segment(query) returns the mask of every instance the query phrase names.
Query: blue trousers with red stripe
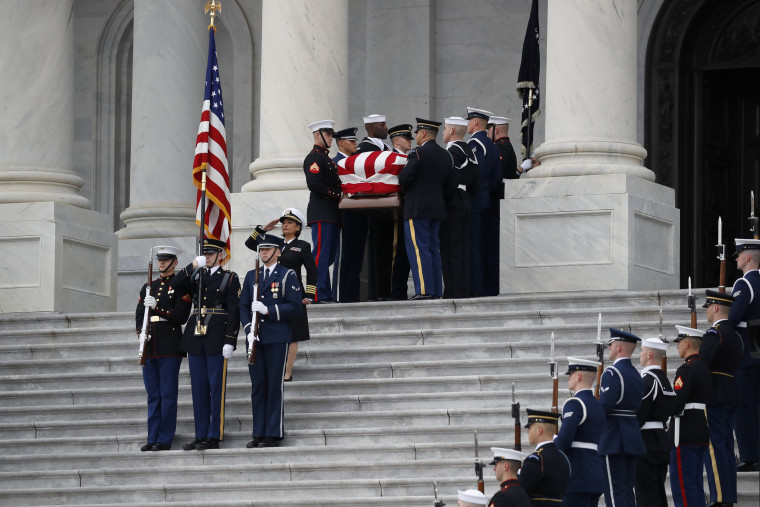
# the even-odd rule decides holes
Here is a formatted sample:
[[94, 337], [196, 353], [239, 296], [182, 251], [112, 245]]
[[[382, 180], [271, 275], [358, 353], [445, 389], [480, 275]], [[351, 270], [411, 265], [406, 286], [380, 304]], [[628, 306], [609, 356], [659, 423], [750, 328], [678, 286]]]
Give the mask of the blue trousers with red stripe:
[[442, 297], [442, 266], [440, 253], [439, 230], [441, 220], [425, 218], [406, 219], [404, 226], [407, 254], [414, 282], [416, 294], [425, 295], [432, 295], [436, 297]]
[[335, 261], [340, 243], [340, 226], [334, 223], [322, 221], [310, 223], [312, 234], [312, 242], [313, 248], [312, 252], [317, 268], [318, 275], [317, 280], [317, 289], [315, 301], [319, 301], [335, 299], [332, 289], [329, 268]]
[[703, 485], [703, 465], [704, 455], [708, 447], [704, 445], [683, 445], [671, 449], [669, 469], [673, 503], [677, 507], [706, 507]]

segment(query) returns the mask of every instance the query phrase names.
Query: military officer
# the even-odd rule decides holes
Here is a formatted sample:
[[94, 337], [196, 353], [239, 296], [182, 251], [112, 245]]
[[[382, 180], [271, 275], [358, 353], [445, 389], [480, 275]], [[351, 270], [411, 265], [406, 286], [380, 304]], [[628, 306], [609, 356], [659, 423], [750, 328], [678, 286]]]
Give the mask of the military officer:
[[498, 276], [493, 280], [486, 280], [488, 273], [498, 265], [498, 242], [493, 241], [491, 234], [495, 231], [489, 230], [489, 217], [492, 207], [491, 196], [501, 188], [502, 180], [498, 149], [486, 132], [487, 122], [494, 113], [481, 109], [467, 107], [468, 131], [471, 135], [468, 143], [478, 162], [479, 174], [478, 191], [472, 202], [472, 210], [470, 226], [471, 256], [471, 288], [473, 296], [498, 296]]
[[672, 414], [675, 401], [675, 394], [665, 372], [659, 367], [669, 345], [658, 338], [648, 338], [643, 340], [639, 358], [642, 368], [641, 375], [644, 381], [645, 393], [637, 415], [647, 453], [640, 457], [636, 467], [636, 476], [635, 491], [637, 505], [658, 506], [667, 507], [668, 503], [665, 490], [665, 484], [670, 458], [671, 442], [667, 435], [665, 425]]
[[443, 140], [454, 162], [453, 183], [456, 187], [446, 195], [447, 220], [442, 223], [440, 231], [442, 266], [444, 288], [443, 297], [448, 298], [467, 298], [471, 295], [470, 274], [471, 259], [470, 226], [473, 198], [477, 191], [479, 178], [477, 161], [469, 145], [463, 140], [469, 122], [461, 117], [449, 117], [444, 120]]
[[[247, 443], [246, 448], [265, 447], [276, 447], [284, 437], [283, 416], [284, 412], [283, 395], [283, 379], [289, 345], [292, 339], [291, 321], [301, 314], [303, 296], [298, 278], [292, 270], [278, 264], [283, 244], [283, 239], [267, 234], [258, 241], [259, 256], [263, 264], [259, 273], [259, 298], [254, 301], [253, 297], [256, 269], [249, 271], [245, 278], [240, 299], [240, 323], [245, 327], [247, 348], [255, 346], [255, 365], [248, 365], [252, 386], [252, 391], [253, 439]], [[259, 313], [260, 325], [256, 336], [254, 320]]]
[[676, 326], [678, 333], [676, 340], [679, 356], [685, 360], [677, 369], [673, 385], [676, 395], [673, 420], [668, 431], [675, 445], [671, 449], [669, 472], [673, 502], [675, 506], [705, 507], [702, 472], [704, 456], [708, 449], [709, 435], [706, 414], [706, 404], [710, 396], [711, 383], [709, 370], [698, 352], [704, 332], [682, 326]]
[[750, 356], [752, 349], [757, 346], [760, 333], [760, 261], [760, 240], [750, 239], [735, 239], [737, 268], [742, 271], [743, 276], [735, 281], [732, 291], [735, 301], [731, 308], [728, 319], [741, 335], [744, 342], [744, 348], [735, 379], [739, 403], [736, 409], [735, 430], [740, 462], [737, 468], [737, 472], [750, 472], [760, 470], [760, 423], [758, 412], [760, 405], [760, 359]]
[[534, 451], [524, 460], [519, 475], [520, 483], [528, 494], [534, 507], [549, 507], [561, 504], [570, 476], [570, 464], [566, 455], [558, 449], [552, 438], [557, 433], [558, 421], [559, 416], [551, 412], [527, 409], [528, 421], [526, 426], [530, 444], [536, 446]]
[[488, 124], [487, 133], [496, 145], [499, 150], [499, 160], [502, 171], [502, 175], [503, 179], [518, 179], [522, 173], [522, 169], [517, 166], [516, 157], [515, 153], [508, 135], [510, 118], [498, 116], [490, 116]]
[[523, 462], [528, 456], [524, 453], [510, 449], [493, 447], [491, 449], [494, 454], [494, 458], [489, 464], [494, 466], [494, 473], [496, 478], [500, 485], [498, 491], [493, 495], [488, 503], [489, 507], [531, 507], [531, 502], [530, 498], [521, 484], [518, 478], [518, 474]]
[[146, 295], [147, 283], [141, 288], [136, 313], [136, 329], [139, 337], [142, 328], [146, 307], [151, 314], [148, 324], [151, 339], [144, 346], [145, 367], [141, 370], [148, 399], [148, 434], [147, 443], [141, 447], [141, 451], [161, 451], [170, 450], [176, 429], [178, 386], [178, 379], [181, 362], [185, 354], [179, 348], [182, 332], [182, 325], [188, 320], [192, 300], [190, 294], [177, 291], [171, 286], [181, 249], [171, 246], [156, 246], [155, 250], [160, 276], [150, 283], [150, 295]]
[[571, 466], [571, 473], [568, 484], [561, 501], [567, 507], [596, 507], [604, 490], [605, 479], [601, 460], [597, 451], [601, 429], [604, 425], [606, 418], [605, 411], [594, 396], [592, 388], [599, 362], [568, 356], [568, 387], [573, 394], [564, 404], [562, 410], [562, 424], [554, 441], [558, 449], [566, 454]]
[[733, 296], [707, 289], [704, 307], [708, 322], [713, 325], [705, 332], [698, 352], [711, 373], [711, 395], [707, 404], [707, 415], [711, 452], [705, 454], [705, 464], [710, 492], [710, 499], [713, 505], [724, 505], [737, 503], [737, 476], [732, 425], [738, 400], [734, 378], [743, 350], [742, 338], [727, 319], [734, 300]]
[[471, 490], [461, 491], [462, 490], [457, 491], [458, 495], [458, 499], [457, 503], [458, 507], [474, 507], [485, 506], [487, 503], [487, 499], [483, 493], [478, 490], [472, 489]]
[[405, 194], [404, 211], [406, 247], [415, 287], [415, 296], [411, 299], [429, 299], [442, 297], [442, 280], [439, 238], [439, 229], [441, 222], [446, 219], [444, 196], [451, 183], [453, 164], [451, 156], [435, 142], [440, 122], [417, 118], [416, 139], [418, 147], [410, 153], [407, 163], [399, 175], [399, 182]]
[[194, 300], [195, 311], [191, 315], [186, 325], [179, 349], [187, 352], [190, 372], [195, 430], [195, 440], [183, 445], [184, 450], [218, 449], [223, 426], [223, 410], [226, 364], [236, 347], [239, 324], [238, 308], [240, 284], [237, 274], [221, 267], [225, 254], [226, 242], [204, 237], [202, 248], [203, 255], [197, 257], [192, 263], [178, 272], [173, 282], [174, 291], [190, 292]]
[[312, 230], [313, 255], [318, 269], [317, 290], [314, 303], [335, 303], [329, 268], [334, 262], [339, 248], [341, 221], [339, 206], [341, 187], [337, 166], [329, 157], [329, 150], [332, 144], [334, 133], [334, 120], [321, 120], [308, 125], [313, 134], [314, 146], [304, 160], [303, 168], [310, 195], [307, 211], [307, 221]]
[[608, 507], [614, 505], [620, 507], [635, 506], [634, 487], [635, 481], [636, 461], [646, 450], [636, 415], [644, 395], [644, 381], [631, 362], [631, 356], [640, 339], [635, 335], [610, 327], [609, 357], [614, 363], [606, 368], [602, 375], [600, 385], [600, 402], [608, 416], [602, 432], [598, 448], [602, 460], [607, 480], [605, 484], [605, 502]]
[[[410, 267], [405, 246], [404, 235], [404, 222], [403, 217], [399, 216], [394, 219], [395, 227], [393, 241], [393, 259], [391, 279], [391, 298], [394, 300], [407, 300], [408, 282], [410, 272]], [[412, 124], [400, 124], [388, 129], [388, 133], [393, 146], [393, 151], [404, 155], [408, 155], [411, 149], [413, 137], [412, 136]]]

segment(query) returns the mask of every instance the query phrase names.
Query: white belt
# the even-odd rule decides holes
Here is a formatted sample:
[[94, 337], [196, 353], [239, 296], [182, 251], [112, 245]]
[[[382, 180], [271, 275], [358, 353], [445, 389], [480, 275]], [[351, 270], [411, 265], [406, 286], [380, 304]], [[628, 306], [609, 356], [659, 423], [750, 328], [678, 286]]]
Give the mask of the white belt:
[[684, 405], [684, 410], [694, 409], [695, 410], [705, 410], [706, 406], [704, 403], [688, 403]]
[[464, 190], [465, 191], [467, 190], [467, 186], [465, 185], [460, 185], [462, 184], [458, 185], [458, 189]]
[[597, 444], [586, 442], [576, 441], [571, 442], [571, 447], [574, 448], [589, 449], [597, 452], [598, 448]]
[[746, 321], [742, 321], [738, 323], [736, 327], [741, 328], [745, 328], [747, 327], [747, 323]]
[[644, 424], [641, 428], [641, 430], [657, 429], [664, 429], [664, 425], [663, 422], [657, 421], [651, 421], [644, 423]]

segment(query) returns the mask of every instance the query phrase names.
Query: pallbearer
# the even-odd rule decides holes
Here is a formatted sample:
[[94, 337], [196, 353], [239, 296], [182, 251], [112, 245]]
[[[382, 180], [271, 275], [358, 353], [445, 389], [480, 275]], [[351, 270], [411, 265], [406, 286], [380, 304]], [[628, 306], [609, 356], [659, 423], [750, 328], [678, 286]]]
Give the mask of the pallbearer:
[[142, 327], [144, 312], [149, 308], [152, 314], [149, 323], [152, 339], [146, 343], [143, 354], [147, 361], [142, 371], [148, 405], [148, 434], [147, 443], [141, 447], [142, 451], [163, 451], [171, 448], [176, 428], [178, 385], [178, 376], [182, 359], [186, 355], [178, 348], [182, 337], [182, 325], [187, 321], [191, 308], [191, 294], [172, 288], [172, 281], [175, 276], [175, 269], [181, 249], [170, 246], [156, 246], [155, 249], [160, 275], [150, 283], [150, 295], [146, 296], [147, 283], [141, 290], [136, 311], [136, 322], [138, 336]]
[[554, 440], [557, 448], [566, 454], [571, 466], [571, 473], [567, 488], [562, 498], [563, 505], [567, 507], [596, 507], [604, 490], [605, 479], [598, 451], [600, 429], [604, 426], [606, 415], [600, 403], [594, 396], [592, 388], [600, 362], [572, 357], [568, 357], [568, 388], [574, 394], [562, 406], [562, 424], [558, 434]]
[[526, 454], [515, 450], [504, 448], [492, 447], [491, 449], [494, 454], [494, 458], [489, 464], [494, 466], [494, 473], [496, 478], [500, 485], [498, 490], [493, 496], [488, 504], [491, 507], [531, 507], [531, 502], [530, 498], [521, 484], [518, 478], [518, 474], [523, 462], [527, 456]]
[[520, 483], [531, 498], [532, 507], [549, 507], [561, 504], [570, 476], [570, 466], [567, 456], [557, 448], [553, 438], [557, 431], [559, 415], [551, 412], [527, 409], [528, 421], [526, 426], [530, 444], [536, 446], [534, 450], [524, 461], [519, 476]]

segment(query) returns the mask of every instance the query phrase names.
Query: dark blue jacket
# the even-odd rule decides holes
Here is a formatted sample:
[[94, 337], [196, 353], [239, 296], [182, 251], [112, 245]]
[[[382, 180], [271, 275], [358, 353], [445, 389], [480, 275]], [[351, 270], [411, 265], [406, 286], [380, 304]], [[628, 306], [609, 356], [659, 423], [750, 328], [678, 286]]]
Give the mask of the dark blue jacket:
[[637, 370], [633, 366], [630, 358], [620, 358], [605, 370], [601, 378], [600, 389], [600, 402], [607, 415], [607, 420], [601, 435], [598, 452], [602, 456], [612, 454], [619, 454], [638, 455], [645, 454], [646, 450], [636, 414], [641, 404], [645, 389], [644, 381]]
[[498, 148], [495, 144], [487, 135], [485, 131], [473, 133], [468, 143], [478, 162], [479, 172], [479, 181], [477, 194], [472, 203], [472, 212], [482, 212], [491, 209], [492, 203], [491, 196], [501, 188], [502, 182], [502, 170], [499, 158], [500, 154]]
[[743, 339], [744, 349], [742, 354], [741, 365], [745, 366], [753, 362], [750, 356], [750, 345], [747, 340], [747, 328], [738, 326], [742, 322], [748, 322], [760, 320], [760, 271], [756, 270], [751, 270], [746, 273], [743, 278], [737, 279], [734, 284], [732, 291], [734, 298], [734, 302], [731, 308], [728, 319], [733, 326], [736, 327]]
[[[293, 271], [284, 267], [279, 264], [275, 264], [266, 287], [260, 287], [261, 301], [267, 306], [268, 314], [260, 316], [260, 325], [258, 335], [262, 344], [281, 343], [289, 343], [292, 339], [290, 320], [299, 315], [302, 310], [302, 301], [303, 297], [298, 279]], [[240, 300], [240, 321], [247, 335], [250, 331], [252, 320], [251, 304], [253, 299], [253, 290], [255, 278], [255, 270], [251, 270], [246, 275], [243, 285]], [[264, 268], [262, 265], [259, 277], [261, 286]]]
[[453, 166], [453, 160], [450, 154], [433, 140], [428, 141], [411, 151], [406, 164], [399, 175], [399, 182], [405, 194], [404, 207], [404, 219], [417, 218], [429, 218], [439, 220], [445, 220], [447, 216], [444, 194], [448, 193], [455, 187], [452, 174]]
[[709, 398], [708, 405], [728, 404], [733, 406], [739, 402], [734, 377], [743, 353], [743, 342], [741, 336], [728, 320], [721, 320], [714, 323], [712, 327], [704, 334], [699, 350], [699, 355], [710, 370], [712, 381], [711, 397]]

